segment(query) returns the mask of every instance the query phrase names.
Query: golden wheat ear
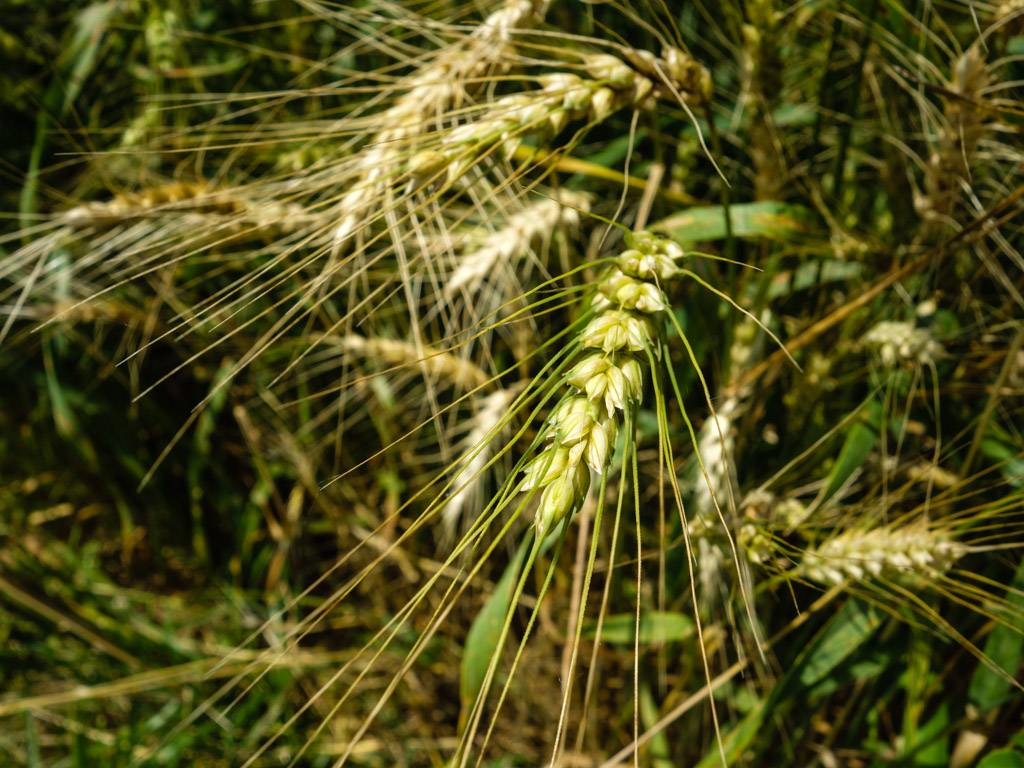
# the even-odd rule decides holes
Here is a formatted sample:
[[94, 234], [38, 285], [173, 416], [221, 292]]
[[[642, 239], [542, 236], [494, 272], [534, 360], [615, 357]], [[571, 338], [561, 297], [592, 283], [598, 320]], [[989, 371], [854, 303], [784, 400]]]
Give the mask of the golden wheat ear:
[[753, 566], [775, 574], [772, 581], [794, 581], [828, 591], [840, 589], [882, 609], [897, 619], [939, 634], [960, 645], [1003, 679], [1012, 679], [1012, 671], [1003, 669], [939, 610], [941, 601], [951, 601], [1000, 626], [1019, 627], [1023, 612], [1013, 594], [973, 569], [971, 559], [993, 552], [1019, 549], [1024, 531], [1021, 496], [1015, 492], [1001, 498], [998, 492], [1006, 481], [997, 478], [998, 467], [964, 479], [929, 462], [908, 461], [900, 470], [903, 481], [878, 480], [868, 493], [852, 494], [856, 501], [836, 500], [842, 489], [826, 504], [805, 504], [792, 497], [780, 497], [762, 490], [748, 495], [743, 502], [745, 523], [739, 534], [740, 549]]
[[505, 66], [516, 30], [528, 28], [544, 17], [548, 3], [544, 0], [509, 0], [483, 20], [463, 41], [445, 49], [432, 61], [414, 72], [398, 87], [405, 92], [388, 108], [376, 116], [385, 128], [372, 138], [366, 151], [360, 156], [356, 167], [354, 188], [343, 196], [339, 203], [340, 220], [334, 232], [334, 247], [341, 250], [366, 224], [367, 219], [386, 196], [388, 187], [399, 174], [409, 147], [432, 130], [444, 130], [443, 116], [460, 106], [471, 88]]
[[[128, 310], [132, 290], [139, 292], [145, 279], [171, 279], [187, 265], [215, 274], [224, 269], [215, 264], [222, 253], [250, 249], [250, 254], [286, 244], [294, 234], [317, 221], [317, 214], [294, 203], [283, 203], [248, 197], [237, 190], [218, 190], [204, 183], [172, 182], [117, 195], [107, 202], [82, 204], [53, 217], [34, 239], [5, 259], [1, 277], [9, 283], [0, 296], [15, 299], [15, 307], [6, 320], [1, 335], [7, 333], [23, 311], [31, 308], [32, 317], [45, 323], [90, 315], [90, 306], [109, 299], [117, 292]], [[178, 292], [181, 299], [160, 316], [168, 331], [158, 334], [156, 341], [210, 322], [223, 310], [224, 295], [214, 293], [193, 302], [188, 299], [197, 287], [197, 278], [179, 283]], [[149, 309], [135, 306], [136, 313]]]

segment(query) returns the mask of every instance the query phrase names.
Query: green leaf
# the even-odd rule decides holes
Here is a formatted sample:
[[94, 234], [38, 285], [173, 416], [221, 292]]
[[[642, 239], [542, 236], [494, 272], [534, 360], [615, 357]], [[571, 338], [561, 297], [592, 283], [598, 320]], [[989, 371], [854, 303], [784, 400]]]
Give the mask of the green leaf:
[[1017, 751], [1010, 749], [1000, 749], [989, 754], [978, 763], [977, 768], [1024, 768], [1024, 757]]
[[[845, 604], [822, 631], [803, 652], [794, 664], [792, 672], [796, 673], [795, 682], [802, 688], [809, 688], [822, 680], [851, 655], [868, 639], [881, 624], [881, 616], [877, 610], [858, 601], [852, 600]], [[783, 680], [783, 686], [790, 676]]]
[[947, 736], [950, 726], [949, 707], [947, 702], [943, 702], [933, 716], [921, 727], [914, 732], [912, 742], [908, 740], [905, 751], [908, 755], [908, 764], [918, 768], [943, 768], [949, 765], [950, 758], [948, 740]]
[[618, 168], [635, 145], [646, 138], [646, 131], [640, 130], [635, 137], [621, 136], [604, 143], [598, 151], [582, 156], [584, 161], [609, 168]]
[[839, 455], [830, 473], [828, 480], [816, 502], [818, 506], [831, 498], [864, 463], [875, 447], [879, 439], [882, 422], [882, 407], [877, 401], [872, 399], [862, 406], [858, 419], [849, 430]]
[[794, 128], [812, 126], [817, 118], [818, 112], [809, 104], [799, 104], [785, 103], [776, 108], [772, 114], [772, 122], [776, 128], [787, 127]]
[[[1003, 617], [1005, 623], [998, 623], [988, 636], [984, 648], [985, 655], [1008, 675], [1013, 676], [1024, 662], [1024, 628], [1021, 624], [1019, 611], [1024, 608], [1024, 560], [1018, 567], [1006, 597], [1008, 603], [1018, 609]], [[983, 712], [996, 708], [1010, 696], [1012, 683], [1006, 677], [982, 664], [978, 666], [969, 685], [968, 700]]]
[[[766, 201], [751, 203], [735, 204], [729, 207], [733, 236], [744, 238], [761, 237], [784, 240], [813, 229], [813, 216], [809, 210], [801, 206], [777, 202]], [[686, 209], [656, 223], [651, 228], [664, 233], [682, 242], [712, 241], [725, 239], [728, 234], [723, 206], [706, 206]]]
[[[688, 639], [694, 632], [694, 620], [687, 615], [673, 612], [647, 611], [641, 613], [639, 627], [639, 644], [657, 644]], [[636, 616], [633, 612], [607, 616], [601, 629], [601, 641], [613, 645], [633, 645], [636, 640]], [[596, 631], [596, 622], [591, 622], [582, 630], [585, 637], [594, 638]]]
[[850, 280], [860, 276], [864, 271], [864, 265], [856, 262], [845, 262], [839, 260], [810, 261], [801, 265], [791, 273], [783, 273], [775, 275], [768, 288], [768, 298], [779, 299], [796, 292], [813, 288], [829, 283]]
[[[729, 765], [736, 763], [740, 756], [744, 752], [760, 731], [767, 711], [767, 704], [762, 702], [736, 725], [723, 735], [722, 741], [727, 761]], [[721, 768], [722, 764], [720, 752], [717, 745], [709, 749], [696, 768]]]
[[[780, 707], [786, 704], [806, 705], [806, 691], [824, 679], [853, 654], [870, 638], [881, 624], [882, 618], [877, 610], [856, 600], [849, 600], [804, 649], [761, 705], [752, 710], [742, 721], [724, 735], [723, 740], [727, 761], [730, 765], [735, 764], [761, 731], [763, 723], [768, 716], [781, 716]], [[716, 745], [702, 759], [697, 768], [716, 768], [721, 765], [721, 759]]]
[[474, 702], [483, 684], [491, 659], [497, 648], [505, 618], [510, 610], [517, 577], [531, 538], [526, 537], [481, 610], [474, 620], [467, 634], [461, 663], [460, 680], [460, 695], [463, 711], [467, 712]]
[[1001, 473], [1008, 483], [1017, 488], [1024, 487], [1024, 460], [1019, 447], [1013, 444], [1011, 436], [997, 424], [991, 423], [981, 444], [981, 452], [992, 461], [1000, 464]]
[[60, 62], [61, 68], [66, 76], [58, 116], [64, 116], [77, 98], [86, 79], [95, 66], [98, 56], [100, 45], [118, 7], [117, 3], [108, 0], [87, 6], [78, 13], [69, 43]]

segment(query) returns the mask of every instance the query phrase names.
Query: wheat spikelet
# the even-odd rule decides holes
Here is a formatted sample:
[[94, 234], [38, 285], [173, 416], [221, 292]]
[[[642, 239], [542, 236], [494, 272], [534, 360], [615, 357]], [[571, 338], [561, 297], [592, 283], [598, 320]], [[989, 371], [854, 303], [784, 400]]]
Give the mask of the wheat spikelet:
[[[225, 217], [222, 223], [238, 230], [245, 228], [260, 229], [273, 228], [276, 233], [287, 234], [315, 217], [299, 204], [250, 199], [234, 189], [217, 190], [201, 182], [173, 182], [118, 195], [108, 201], [86, 203], [66, 211], [57, 218], [58, 223], [75, 229], [108, 228], [159, 215], [194, 216], [186, 221], [192, 225], [202, 221], [195, 215], [204, 215]], [[218, 221], [210, 219], [210, 228], [218, 227]]]
[[734, 421], [740, 412], [741, 404], [739, 398], [731, 397], [717, 407], [715, 413], [709, 416], [702, 426], [698, 436], [697, 449], [706, 475], [697, 479], [694, 491], [694, 530], [718, 525], [718, 508], [725, 505], [735, 484], [731, 463], [735, 445], [735, 432]]
[[[196, 201], [204, 195], [207, 187], [203, 184], [177, 182], [159, 185], [136, 193], [120, 195], [107, 202], [82, 204], [57, 216], [43, 227], [46, 231], [6, 258], [0, 273], [0, 279], [9, 280], [10, 284], [0, 291], [0, 301], [16, 295], [0, 333], [0, 340], [5, 339], [16, 320], [29, 318], [39, 314], [40, 306], [26, 311], [28, 299], [53, 288], [57, 296], [48, 298], [46, 309], [53, 310], [50, 299], [54, 297], [65, 313], [74, 307], [74, 302], [69, 302], [71, 265], [69, 257], [59, 252], [83, 231], [90, 233], [135, 224], [111, 245], [121, 252], [129, 250], [128, 241], [152, 234], [153, 227], [143, 221], [162, 207], [186, 207], [197, 210]], [[102, 270], [109, 271], [119, 260], [118, 253], [102, 245], [73, 265], [77, 271], [96, 263]]]
[[[732, 514], [739, 491], [734, 458], [736, 445], [737, 421], [746, 409], [746, 392], [741, 389], [738, 393], [729, 395], [718, 405], [701, 426], [696, 445], [698, 464], [692, 473], [693, 499], [687, 523], [688, 529], [695, 542], [697, 570], [703, 594], [725, 596], [729, 582], [724, 577], [728, 554], [726, 527], [733, 525]], [[735, 382], [756, 356], [759, 326], [769, 321], [770, 314], [766, 311], [760, 324], [751, 317], [746, 317], [735, 327], [732, 343], [728, 348], [729, 380]], [[754, 493], [740, 504], [740, 512], [750, 507]]]
[[886, 526], [865, 530], [849, 530], [808, 551], [797, 569], [798, 574], [812, 581], [828, 586], [873, 578], [896, 578], [902, 576], [944, 572], [969, 551], [967, 547], [924, 525], [910, 525], [899, 527]]
[[993, 21], [1000, 25], [1006, 32], [1009, 35], [1019, 34], [1021, 28], [1024, 23], [1024, 0], [1005, 0], [995, 8], [992, 15]]
[[[703, 424], [698, 435], [696, 451], [701, 460], [699, 470], [694, 475], [694, 503], [689, 525], [694, 534], [708, 533], [720, 524], [719, 508], [727, 505], [731, 506], [736, 487], [735, 468], [732, 463], [735, 446], [736, 421], [744, 413], [746, 392], [741, 389], [738, 393], [727, 396]], [[765, 311], [760, 322], [751, 317], [746, 317], [735, 326], [732, 343], [728, 348], [729, 380], [734, 383], [755, 358], [758, 351], [758, 330], [770, 320], [770, 313]], [[726, 392], [734, 388], [727, 385]]]
[[[218, 190], [202, 182], [172, 182], [121, 194], [107, 201], [84, 203], [57, 215], [45, 226], [48, 231], [13, 253], [4, 263], [0, 276], [11, 281], [0, 293], [2, 298], [19, 293], [0, 338], [8, 332], [14, 320], [40, 316], [85, 319], [91, 314], [82, 309], [82, 302], [93, 302], [112, 287], [155, 271], [172, 270], [182, 259], [177, 250], [185, 250], [197, 262], [200, 255], [254, 243], [279, 244], [312, 225], [323, 226], [322, 216], [296, 203], [247, 197], [238, 190]], [[56, 315], [24, 308], [27, 301], [54, 292], [58, 296], [45, 299], [42, 309], [56, 311]]]
[[721, 510], [727, 509], [737, 490], [733, 460], [735, 445], [735, 419], [741, 410], [741, 400], [736, 397], [729, 397], [705, 421], [698, 435], [697, 450], [700, 465], [693, 474], [694, 489], [692, 511], [687, 524], [695, 541], [697, 572], [703, 595], [710, 595], [720, 592], [723, 585], [722, 574], [726, 563], [727, 553], [722, 540]]
[[[9, 277], [27, 264], [39, 263], [36, 278], [44, 278], [47, 271], [46, 261], [53, 252], [82, 230], [104, 230], [141, 221], [163, 210], [188, 211], [209, 210], [213, 207], [208, 201], [201, 202], [207, 191], [206, 185], [201, 183], [175, 182], [159, 185], [136, 192], [118, 195], [108, 201], [81, 204], [54, 217], [52, 222], [46, 225], [49, 230], [44, 236], [38, 237], [6, 259], [0, 277]], [[124, 251], [125, 242], [118, 246]]]
[[949, 218], [962, 185], [970, 181], [972, 167], [979, 142], [985, 130], [986, 111], [981, 101], [990, 76], [982, 44], [974, 44], [955, 61], [951, 81], [945, 85], [951, 95], [944, 102], [944, 121], [940, 127], [936, 146], [929, 159], [925, 180], [925, 197], [917, 203], [923, 217], [939, 224]]
[[589, 196], [560, 189], [549, 199], [545, 199], [529, 204], [509, 217], [500, 229], [487, 235], [473, 247], [469, 248], [460, 256], [458, 265], [447, 282], [445, 292], [450, 297], [461, 290], [473, 293], [499, 263], [512, 265], [530, 251], [538, 241], [547, 237], [560, 228], [573, 228], [579, 224], [580, 212], [589, 210]]
[[472, 389], [488, 382], [491, 378], [486, 372], [471, 362], [448, 352], [427, 347], [419, 347], [410, 343], [382, 337], [367, 337], [352, 333], [341, 337], [335, 342], [346, 351], [395, 367], [420, 367], [429, 377], [449, 382], [463, 389]]
[[179, 209], [176, 204], [187, 202], [198, 203], [189, 207], [190, 210], [203, 209], [223, 209], [224, 204], [217, 206], [203, 199], [210, 189], [205, 184], [189, 182], [173, 182], [144, 189], [138, 192], [120, 194], [108, 201], [84, 203], [61, 214], [58, 221], [73, 227], [110, 226], [144, 216], [163, 206]]
[[918, 462], [907, 467], [905, 471], [907, 476], [911, 481], [926, 485], [932, 485], [937, 488], [944, 489], [955, 488], [961, 481], [961, 476], [932, 462]]
[[153, 320], [146, 310], [121, 301], [96, 300], [84, 303], [67, 300], [57, 300], [49, 303], [41, 301], [26, 304], [17, 312], [17, 318], [35, 323], [45, 323], [56, 320], [62, 323], [70, 325], [78, 324], [109, 323], [125, 328], [135, 328]]
[[739, 549], [748, 561], [755, 564], [764, 564], [772, 553], [771, 541], [764, 528], [765, 522], [773, 519], [777, 501], [774, 494], [763, 489], [756, 489], [745, 496], [739, 505], [743, 522], [738, 529], [736, 539]]

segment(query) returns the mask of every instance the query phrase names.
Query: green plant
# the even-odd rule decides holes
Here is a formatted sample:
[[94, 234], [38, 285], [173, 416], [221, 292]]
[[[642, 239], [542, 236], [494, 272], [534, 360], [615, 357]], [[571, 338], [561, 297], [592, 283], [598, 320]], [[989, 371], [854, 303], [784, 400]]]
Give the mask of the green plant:
[[[17, 118], [1, 157], [19, 176], [0, 237], [0, 389], [0, 606], [0, 762], [31, 765], [760, 765], [955, 766], [1013, 764], [1021, 755], [1022, 350], [1021, 9], [1012, 3], [745, 2], [383, 2], [73, 2], [58, 16], [15, 2], [23, 34], [0, 39], [13, 64], [0, 78], [0, 100]], [[50, 69], [19, 40], [36, 40], [54, 62]]]

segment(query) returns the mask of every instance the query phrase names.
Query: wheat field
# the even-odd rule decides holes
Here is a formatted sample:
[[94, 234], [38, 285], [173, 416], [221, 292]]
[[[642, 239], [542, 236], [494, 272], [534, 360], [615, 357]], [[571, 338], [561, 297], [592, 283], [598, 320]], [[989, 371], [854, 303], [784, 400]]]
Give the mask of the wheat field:
[[1018, 0], [223, 0], [0, 0], [0, 563], [0, 766], [584, 767], [1024, 768], [1024, 4]]

